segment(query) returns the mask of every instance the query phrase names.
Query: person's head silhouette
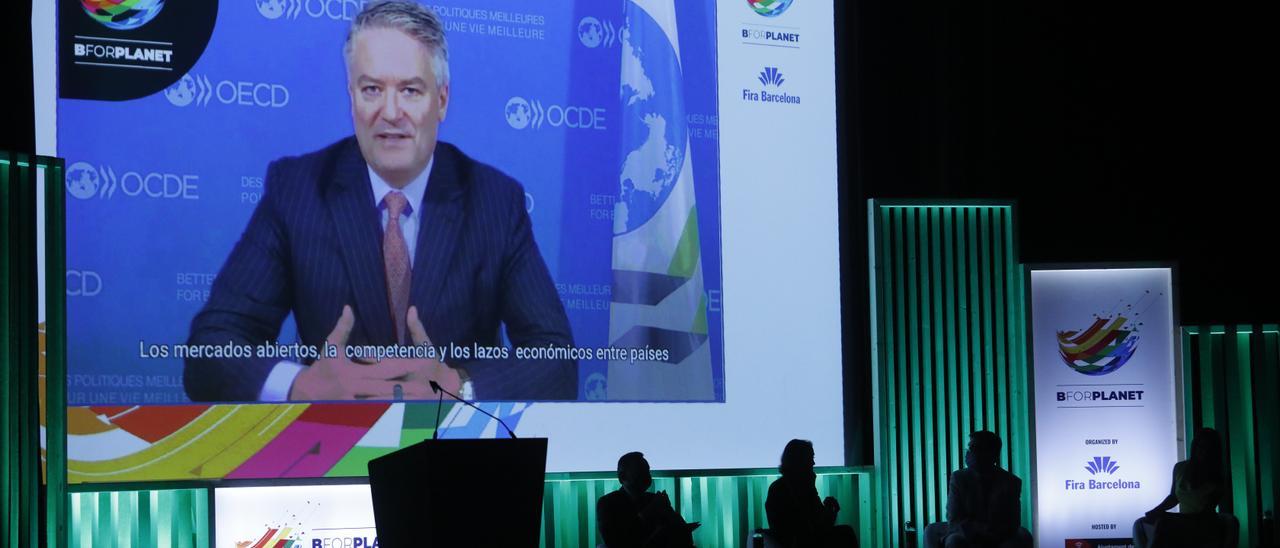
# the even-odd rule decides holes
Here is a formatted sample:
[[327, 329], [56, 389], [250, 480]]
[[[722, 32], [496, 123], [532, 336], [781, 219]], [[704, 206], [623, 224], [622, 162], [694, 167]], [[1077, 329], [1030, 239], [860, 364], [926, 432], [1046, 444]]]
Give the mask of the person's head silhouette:
[[1195, 462], [1209, 464], [1219, 464], [1222, 459], [1222, 443], [1220, 434], [1215, 430], [1211, 428], [1201, 428], [1196, 433], [1192, 443], [1191, 452], [1191, 460]]
[[1221, 436], [1214, 428], [1201, 428], [1196, 433], [1191, 445], [1190, 466], [1187, 478], [1194, 485], [1198, 485], [1203, 482], [1220, 480], [1222, 476], [1223, 458], [1223, 446]]
[[997, 467], [1002, 446], [1002, 442], [998, 435], [989, 431], [974, 431], [970, 436], [965, 458], [966, 467], [973, 468]]
[[618, 478], [625, 492], [630, 496], [634, 498], [648, 491], [652, 483], [651, 469], [642, 452], [630, 452], [620, 457], [617, 466]]
[[782, 454], [779, 470], [783, 477], [812, 480], [815, 475], [815, 454], [812, 442], [807, 440], [793, 439], [786, 445]]

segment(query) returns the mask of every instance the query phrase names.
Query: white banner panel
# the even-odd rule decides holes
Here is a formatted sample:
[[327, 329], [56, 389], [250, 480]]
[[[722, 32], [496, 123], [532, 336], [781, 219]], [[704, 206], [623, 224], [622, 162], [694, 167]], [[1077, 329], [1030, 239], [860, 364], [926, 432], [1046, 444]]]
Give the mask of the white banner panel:
[[1167, 268], [1031, 270], [1031, 340], [1035, 390], [1036, 536], [1039, 547], [1067, 548], [1128, 545], [1133, 521], [1160, 502], [1169, 493], [1172, 469], [1178, 458], [1176, 348], [1172, 271]]
[[310, 485], [300, 486], [236, 487], [215, 489], [215, 548], [253, 548], [282, 546], [292, 548], [369, 548], [377, 545], [375, 524], [369, 485]]

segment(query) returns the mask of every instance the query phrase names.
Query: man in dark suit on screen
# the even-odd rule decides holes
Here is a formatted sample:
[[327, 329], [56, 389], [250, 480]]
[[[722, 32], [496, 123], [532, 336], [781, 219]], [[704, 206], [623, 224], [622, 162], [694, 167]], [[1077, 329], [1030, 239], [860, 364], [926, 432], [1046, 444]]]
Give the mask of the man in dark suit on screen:
[[[433, 398], [429, 382], [486, 400], [574, 400], [578, 394], [576, 361], [519, 359], [508, 349], [480, 360], [474, 348], [501, 346], [500, 327], [515, 347], [571, 346], [572, 339], [563, 307], [533, 237], [522, 186], [508, 176], [436, 139], [449, 104], [448, 50], [441, 22], [435, 13], [411, 1], [370, 2], [353, 22], [344, 50], [355, 135], [311, 154], [277, 160], [268, 167], [265, 194], [215, 281], [207, 304], [193, 320], [189, 345], [257, 345], [275, 340], [287, 315], [292, 311], [303, 344], [338, 348], [337, 357], [286, 359], [233, 356], [186, 358], [183, 384], [194, 401], [256, 401]], [[374, 362], [347, 355], [346, 348], [398, 345], [465, 346], [470, 356], [393, 357]]]

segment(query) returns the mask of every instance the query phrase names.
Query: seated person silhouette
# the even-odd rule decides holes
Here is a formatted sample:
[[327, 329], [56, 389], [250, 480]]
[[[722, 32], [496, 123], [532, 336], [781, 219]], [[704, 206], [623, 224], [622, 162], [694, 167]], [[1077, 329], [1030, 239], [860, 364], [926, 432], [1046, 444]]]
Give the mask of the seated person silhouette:
[[834, 525], [840, 507], [832, 496], [820, 501], [816, 487], [815, 455], [812, 443], [806, 440], [793, 439], [785, 446], [779, 467], [782, 477], [770, 484], [765, 505], [771, 535], [785, 547], [857, 547], [858, 541], [853, 529], [847, 525]]
[[596, 505], [597, 527], [605, 546], [612, 548], [643, 547], [693, 547], [691, 532], [700, 524], [688, 524], [673, 508], [666, 491], [654, 493], [647, 492], [652, 485], [650, 465], [641, 452], [629, 452], [618, 460], [617, 473], [621, 486], [618, 490], [600, 497]]
[[[1234, 516], [1216, 511], [1218, 506], [1228, 499], [1229, 483], [1224, 472], [1221, 436], [1215, 429], [1203, 428], [1197, 432], [1192, 443], [1190, 460], [1175, 463], [1170, 494], [1157, 506], [1135, 521], [1133, 531], [1135, 545], [1139, 548], [1170, 546], [1184, 546], [1207, 547], [1215, 546], [1236, 547], [1240, 525]], [[1168, 512], [1175, 506], [1179, 506], [1179, 513]]]
[[930, 524], [925, 531], [927, 548], [1030, 548], [1033, 542], [1029, 532], [1020, 526], [1020, 509], [1021, 479], [998, 466], [1002, 443], [1000, 437], [990, 431], [976, 431], [971, 434], [965, 456], [965, 468], [952, 473], [949, 480], [947, 510], [948, 522]]

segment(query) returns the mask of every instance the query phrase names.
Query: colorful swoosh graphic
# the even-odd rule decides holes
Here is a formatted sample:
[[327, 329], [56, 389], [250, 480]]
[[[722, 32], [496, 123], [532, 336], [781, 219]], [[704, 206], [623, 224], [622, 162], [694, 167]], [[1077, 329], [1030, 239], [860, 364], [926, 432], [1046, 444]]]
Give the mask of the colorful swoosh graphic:
[[1130, 360], [1135, 353], [1140, 337], [1128, 318], [1119, 314], [1111, 318], [1099, 317], [1089, 326], [1082, 330], [1057, 331], [1057, 339], [1059, 354], [1066, 364], [1074, 370], [1085, 375], [1098, 376], [1114, 372]]

